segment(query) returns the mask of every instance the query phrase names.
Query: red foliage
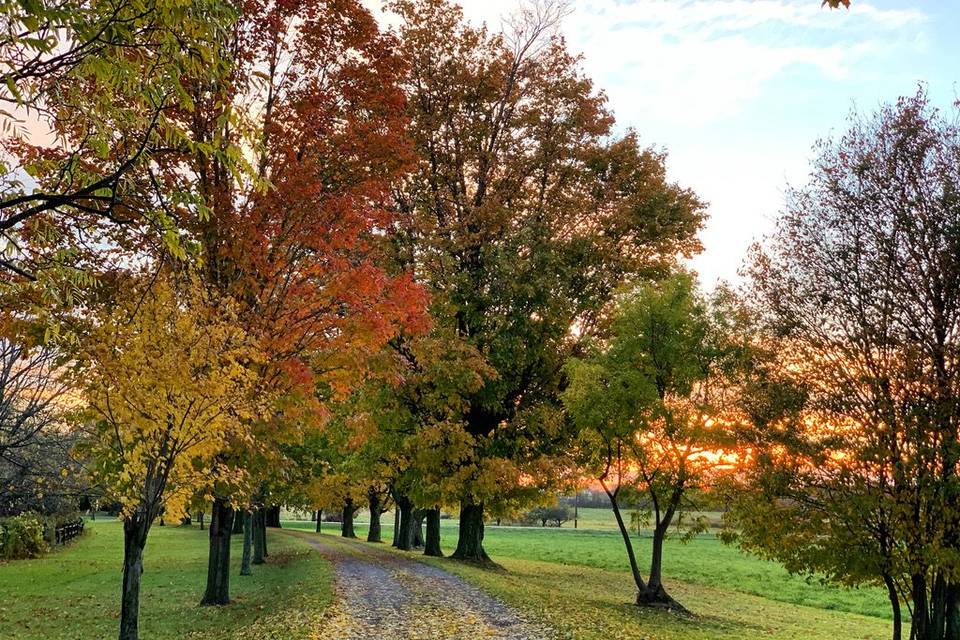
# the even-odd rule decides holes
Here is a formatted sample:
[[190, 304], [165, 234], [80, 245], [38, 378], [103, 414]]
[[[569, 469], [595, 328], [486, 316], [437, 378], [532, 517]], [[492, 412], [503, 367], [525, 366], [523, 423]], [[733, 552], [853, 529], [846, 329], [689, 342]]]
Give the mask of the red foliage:
[[[367, 371], [369, 358], [402, 329], [416, 331], [426, 327], [426, 295], [407, 273], [389, 274], [380, 261], [392, 218], [387, 209], [388, 185], [407, 169], [411, 153], [405, 136], [404, 98], [397, 82], [405, 69], [391, 37], [380, 33], [373, 17], [354, 0], [254, 2], [247, 2], [237, 34], [241, 54], [229, 92], [239, 115], [256, 119], [254, 167], [267, 186], [247, 185], [239, 196], [235, 186], [209, 178], [205, 190], [213, 215], [203, 234], [213, 279], [247, 304], [246, 324], [260, 339], [277, 371], [292, 385], [310, 387], [316, 382], [314, 372], [327, 373], [333, 388]], [[223, 101], [208, 97], [212, 110]], [[198, 168], [201, 175], [215, 173]]]

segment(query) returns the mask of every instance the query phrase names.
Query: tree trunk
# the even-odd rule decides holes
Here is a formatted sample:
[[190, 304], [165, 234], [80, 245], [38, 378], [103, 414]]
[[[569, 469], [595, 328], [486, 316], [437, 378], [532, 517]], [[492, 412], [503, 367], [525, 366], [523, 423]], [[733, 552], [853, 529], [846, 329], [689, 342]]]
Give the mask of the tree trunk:
[[400, 508], [395, 495], [394, 505], [395, 503], [394, 512], [394, 520], [393, 539], [392, 546], [399, 548], [400, 527], [401, 515]]
[[255, 509], [252, 514], [252, 527], [253, 557], [252, 562], [255, 566], [264, 564], [266, 555], [265, 550], [265, 530], [262, 525], [262, 509]]
[[947, 613], [947, 585], [942, 573], [939, 573], [935, 579], [931, 597], [931, 606], [930, 631], [931, 635], [939, 639], [946, 638], [945, 634]]
[[216, 498], [213, 504], [211, 521], [209, 529], [209, 553], [207, 583], [201, 605], [224, 605], [229, 604], [230, 543], [234, 517], [234, 511], [223, 498]]
[[666, 519], [655, 528], [653, 537], [650, 572], [645, 590], [638, 590], [636, 604], [643, 606], [664, 606], [679, 609], [684, 608], [668, 594], [662, 582], [662, 565], [663, 545], [670, 523], [670, 519]]
[[957, 607], [960, 603], [960, 586], [950, 585], [943, 573], [938, 574], [933, 582], [932, 589], [928, 587], [925, 573], [919, 573], [911, 577], [911, 598], [913, 602], [912, 610], [910, 636], [911, 640], [960, 640], [960, 612]]
[[933, 588], [929, 590], [925, 572], [911, 576], [911, 596], [912, 602], [910, 640], [956, 640], [956, 636], [952, 637], [947, 635], [947, 629], [951, 626], [948, 621], [950, 617], [949, 613], [948, 594], [950, 590], [941, 575], [934, 580]]
[[443, 553], [440, 544], [440, 508], [433, 508], [426, 511], [426, 535], [424, 549], [424, 554], [428, 556], [443, 557]]
[[466, 500], [461, 503], [459, 526], [459, 535], [457, 547], [451, 558], [472, 562], [483, 563], [489, 563], [490, 559], [483, 548], [484, 526], [484, 513], [483, 504], [474, 504], [471, 500]]
[[281, 514], [281, 507], [277, 505], [273, 505], [266, 510], [265, 519], [265, 526], [272, 528], [281, 528], [281, 522], [280, 518]]
[[946, 607], [946, 628], [945, 637], [949, 640], [960, 640], [960, 584], [952, 584], [948, 587]]
[[646, 591], [647, 587], [640, 573], [632, 543], [629, 531], [625, 524], [614, 494], [607, 490], [604, 484], [604, 490], [608, 497], [617, 522], [620, 533], [625, 545], [634, 582], [639, 594]]
[[311, 510], [311, 521], [312, 521], [316, 522], [318, 518], [316, 510]]
[[403, 550], [411, 550], [412, 546], [412, 517], [413, 505], [409, 498], [401, 495], [396, 497], [396, 503], [399, 515], [399, 524], [396, 529], [397, 533], [396, 538], [396, 548]]
[[911, 640], [929, 640], [928, 635], [926, 588], [926, 583], [925, 576], [921, 575], [912, 575], [911, 594], [913, 605], [910, 636]]
[[411, 536], [412, 540], [412, 546], [419, 549], [424, 547], [423, 523], [426, 515], [426, 511], [422, 509], [417, 509], [413, 511], [411, 523], [412, 528], [412, 532]]
[[236, 514], [233, 521], [232, 532], [233, 535], [242, 534], [244, 533], [244, 518], [240, 515]]
[[317, 510], [316, 515], [316, 524], [315, 533], [322, 533], [322, 518], [323, 510]]
[[204, 522], [205, 514], [204, 512], [200, 512], [198, 518], [199, 523], [201, 532], [203, 529], [204, 531]]
[[252, 514], [249, 510], [245, 510], [242, 515], [243, 529], [243, 548], [240, 575], [245, 576], [252, 575], [251, 567], [251, 563], [253, 532]]
[[370, 486], [367, 493], [370, 516], [370, 522], [368, 531], [367, 542], [382, 542], [381, 523], [381, 511], [382, 501], [380, 493]]
[[356, 538], [354, 530], [353, 515], [354, 517], [354, 506], [353, 499], [348, 497], [345, 500], [342, 511], [341, 526], [341, 536], [348, 538]]
[[884, 574], [883, 580], [888, 592], [888, 596], [891, 606], [893, 617], [893, 627], [892, 640], [901, 640], [902, 634], [902, 621], [901, 606], [895, 584], [891, 576]]
[[124, 519], [124, 551], [119, 640], [139, 640], [139, 607], [141, 579], [143, 571], [143, 552], [150, 525], [149, 518], [145, 515], [137, 515]]
[[266, 530], [266, 514], [265, 510], [260, 510], [259, 528], [261, 537], [261, 541], [263, 553], [263, 557], [265, 558], [269, 557], [267, 533]]

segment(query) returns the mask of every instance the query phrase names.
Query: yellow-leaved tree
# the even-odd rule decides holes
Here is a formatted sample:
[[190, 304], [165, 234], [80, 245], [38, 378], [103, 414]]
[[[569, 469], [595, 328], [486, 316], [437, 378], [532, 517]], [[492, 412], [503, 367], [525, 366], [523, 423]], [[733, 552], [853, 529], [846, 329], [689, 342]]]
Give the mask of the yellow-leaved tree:
[[170, 277], [151, 283], [142, 282], [118, 287], [116, 297], [96, 316], [89, 332], [84, 336], [77, 362], [86, 404], [82, 422], [87, 435], [83, 449], [90, 462], [93, 478], [109, 495], [123, 505], [124, 553], [120, 640], [138, 638], [139, 591], [144, 547], [153, 521], [162, 513], [169, 518], [180, 518], [197, 490], [208, 485], [218, 455], [229, 441], [244, 437], [242, 427], [249, 415], [248, 399], [254, 381], [249, 364], [257, 359], [256, 350], [236, 322], [230, 305], [219, 299], [215, 304], [196, 282], [176, 283]]

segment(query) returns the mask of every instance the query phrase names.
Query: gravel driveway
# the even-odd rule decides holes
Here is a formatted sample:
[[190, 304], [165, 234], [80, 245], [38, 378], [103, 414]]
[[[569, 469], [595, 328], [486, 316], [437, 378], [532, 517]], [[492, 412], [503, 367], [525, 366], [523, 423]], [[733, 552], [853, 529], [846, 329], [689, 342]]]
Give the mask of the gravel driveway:
[[333, 563], [335, 571], [335, 599], [329, 611], [320, 637], [342, 640], [403, 639], [431, 640], [435, 639], [468, 640], [491, 638], [510, 640], [539, 640], [556, 637], [549, 629], [525, 619], [516, 611], [454, 575], [433, 566], [380, 549], [372, 544], [339, 538], [332, 539], [308, 534], [294, 534], [312, 546]]

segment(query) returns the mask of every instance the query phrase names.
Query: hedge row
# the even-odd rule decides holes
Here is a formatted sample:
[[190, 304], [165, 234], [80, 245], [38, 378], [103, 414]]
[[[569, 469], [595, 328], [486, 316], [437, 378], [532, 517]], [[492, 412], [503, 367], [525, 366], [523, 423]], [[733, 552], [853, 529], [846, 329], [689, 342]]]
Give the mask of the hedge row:
[[5, 560], [31, 558], [39, 556], [49, 550], [52, 546], [65, 542], [83, 532], [83, 521], [77, 514], [53, 516], [42, 516], [32, 513], [26, 513], [21, 515], [0, 519], [0, 559]]

